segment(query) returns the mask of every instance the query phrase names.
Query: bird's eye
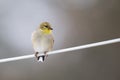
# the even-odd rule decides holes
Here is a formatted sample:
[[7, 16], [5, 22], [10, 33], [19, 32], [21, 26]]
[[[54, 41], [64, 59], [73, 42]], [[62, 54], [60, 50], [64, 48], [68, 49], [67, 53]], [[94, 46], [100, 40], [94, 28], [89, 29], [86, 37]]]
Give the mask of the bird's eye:
[[44, 26], [47, 28], [48, 28], [48, 26]]

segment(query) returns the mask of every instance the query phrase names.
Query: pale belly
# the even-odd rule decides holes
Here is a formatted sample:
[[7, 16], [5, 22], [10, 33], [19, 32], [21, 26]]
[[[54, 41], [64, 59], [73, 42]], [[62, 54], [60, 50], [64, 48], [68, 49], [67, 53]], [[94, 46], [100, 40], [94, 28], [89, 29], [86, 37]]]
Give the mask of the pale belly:
[[41, 52], [42, 53], [46, 51], [50, 51], [52, 48], [52, 40], [50, 38], [44, 37], [38, 37], [34, 40], [33, 44], [34, 50], [37, 52]]

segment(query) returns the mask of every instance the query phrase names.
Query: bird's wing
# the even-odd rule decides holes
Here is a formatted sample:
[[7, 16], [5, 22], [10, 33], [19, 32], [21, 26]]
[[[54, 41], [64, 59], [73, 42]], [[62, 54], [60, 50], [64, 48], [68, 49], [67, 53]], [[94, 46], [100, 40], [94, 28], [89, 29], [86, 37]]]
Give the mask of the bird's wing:
[[50, 52], [53, 48], [54, 42], [54, 38], [52, 34], [50, 36], [51, 41], [51, 45], [49, 49]]
[[35, 39], [39, 39], [37, 38], [41, 35], [40, 32], [36, 31], [35, 30], [32, 34], [31, 39], [33, 43], [37, 40]]
[[36, 34], [35, 36], [36, 32], [35, 30], [33, 33], [32, 31], [32, 37], [31, 35], [32, 44], [34, 42], [35, 38]]

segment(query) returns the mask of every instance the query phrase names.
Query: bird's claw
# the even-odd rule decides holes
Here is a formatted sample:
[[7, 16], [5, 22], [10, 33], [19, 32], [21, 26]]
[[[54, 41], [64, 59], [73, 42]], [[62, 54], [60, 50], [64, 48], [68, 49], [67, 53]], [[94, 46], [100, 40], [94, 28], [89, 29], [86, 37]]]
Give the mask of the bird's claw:
[[38, 61], [39, 59], [38, 53], [40, 52], [36, 52], [35, 55], [35, 56], [37, 59]]
[[47, 52], [49, 51], [45, 51], [44, 53], [45, 57], [49, 57], [48, 56]]

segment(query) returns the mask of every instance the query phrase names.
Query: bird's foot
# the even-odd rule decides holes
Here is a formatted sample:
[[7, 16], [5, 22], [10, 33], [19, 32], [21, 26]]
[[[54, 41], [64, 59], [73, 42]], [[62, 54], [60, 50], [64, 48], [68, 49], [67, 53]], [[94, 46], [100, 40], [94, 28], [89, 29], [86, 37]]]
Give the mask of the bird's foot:
[[49, 51], [45, 51], [44, 54], [47, 59], [48, 56], [47, 52]]
[[35, 56], [37, 59], [38, 61], [39, 59], [39, 55], [38, 57], [39, 52], [37, 52], [36, 51]]

